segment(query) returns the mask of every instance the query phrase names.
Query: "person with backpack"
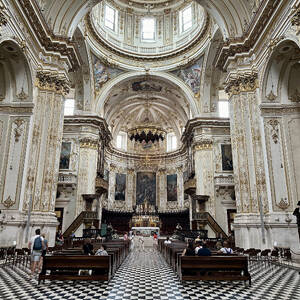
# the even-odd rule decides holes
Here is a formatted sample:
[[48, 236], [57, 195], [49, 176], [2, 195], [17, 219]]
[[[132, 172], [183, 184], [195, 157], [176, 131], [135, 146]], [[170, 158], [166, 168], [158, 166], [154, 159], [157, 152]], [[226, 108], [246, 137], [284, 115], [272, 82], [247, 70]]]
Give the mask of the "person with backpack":
[[35, 271], [38, 266], [42, 256], [42, 251], [44, 248], [45, 247], [43, 238], [40, 234], [40, 229], [36, 229], [35, 232], [36, 235], [32, 237], [30, 241], [29, 242], [28, 247], [31, 251], [31, 273], [30, 277], [32, 278], [35, 274]]

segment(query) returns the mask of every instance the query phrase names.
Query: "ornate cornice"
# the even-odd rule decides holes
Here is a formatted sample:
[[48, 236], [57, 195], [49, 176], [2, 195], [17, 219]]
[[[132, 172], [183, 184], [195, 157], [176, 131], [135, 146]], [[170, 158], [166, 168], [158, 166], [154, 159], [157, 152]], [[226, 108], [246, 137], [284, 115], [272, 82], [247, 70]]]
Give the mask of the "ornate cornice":
[[25, 14], [39, 41], [46, 51], [57, 52], [63, 57], [67, 57], [72, 67], [69, 71], [73, 71], [78, 69], [80, 64], [81, 64], [76, 44], [72, 42], [67, 38], [59, 36], [54, 35], [49, 28], [42, 15], [38, 14], [39, 10], [37, 6], [36, 1], [26, 0], [18, 0], [19, 3], [22, 9], [22, 12]]
[[242, 92], [249, 92], [254, 91], [257, 87], [258, 89], [258, 75], [255, 71], [250, 73], [246, 73], [240, 74], [234, 76], [230, 76], [228, 80], [227, 86], [225, 88], [226, 94], [227, 92], [230, 96], [239, 94]]
[[189, 139], [193, 137], [193, 133], [196, 128], [230, 128], [230, 124], [229, 119], [219, 118], [195, 118], [188, 121], [185, 127], [185, 130], [182, 136], [181, 140], [184, 145]]
[[3, 12], [4, 10], [4, 9], [1, 5], [0, 8], [0, 27], [2, 26], [6, 26], [8, 21], [7, 20], [7, 19]]
[[253, 18], [247, 30], [241, 37], [228, 39], [220, 46], [219, 51], [216, 57], [215, 65], [223, 71], [228, 58], [233, 56], [239, 53], [245, 53], [249, 52], [251, 48], [253, 48], [256, 42], [258, 41], [261, 34], [266, 27], [266, 26], [277, 7], [282, 1], [280, 0], [263, 0], [257, 12]]
[[8, 104], [1, 104], [0, 107], [0, 112], [2, 113], [6, 113], [8, 114], [13, 113], [28, 114], [32, 114], [34, 106], [33, 103], [27, 103], [23, 105], [21, 104], [15, 104], [12, 103]]
[[260, 104], [260, 108], [262, 116], [280, 116], [288, 114], [299, 114], [300, 112], [300, 104], [275, 104], [270, 105], [266, 104], [262, 104], [261, 106]]
[[70, 89], [68, 80], [63, 75], [59, 75], [58, 73], [43, 71], [38, 71], [36, 77], [36, 85], [39, 89], [43, 90], [52, 91], [61, 94], [65, 95], [68, 94]]
[[80, 140], [80, 148], [86, 148], [94, 150], [97, 150], [98, 148], [98, 140], [93, 139], [86, 137], [81, 139]]
[[101, 140], [105, 142], [107, 146], [112, 139], [112, 136], [109, 130], [105, 119], [102, 118], [97, 116], [83, 115], [79, 116], [73, 115], [75, 116], [65, 116], [64, 119], [64, 126], [68, 125], [72, 126], [73, 125], [83, 125], [87, 126], [90, 125], [95, 126], [99, 128], [99, 134], [101, 138]]

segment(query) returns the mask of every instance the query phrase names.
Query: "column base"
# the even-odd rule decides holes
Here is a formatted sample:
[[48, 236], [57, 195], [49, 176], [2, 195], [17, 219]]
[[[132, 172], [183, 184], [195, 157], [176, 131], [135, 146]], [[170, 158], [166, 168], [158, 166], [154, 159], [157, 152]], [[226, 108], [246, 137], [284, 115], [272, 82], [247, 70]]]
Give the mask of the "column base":
[[263, 240], [261, 225], [260, 214], [237, 214], [234, 221], [233, 228], [234, 226], [235, 242], [236, 246], [246, 249], [252, 248], [261, 249], [274, 249], [274, 244], [278, 247], [287, 248], [291, 249], [293, 259], [300, 260], [300, 244], [299, 240], [298, 229], [295, 218], [293, 217], [291, 213], [272, 213], [264, 216], [264, 227], [265, 237]]
[[57, 219], [55, 214], [50, 212], [33, 212], [31, 215], [29, 228], [27, 233], [27, 222], [28, 218], [27, 213], [16, 211], [7, 211], [3, 210], [1, 214], [0, 225], [0, 242], [1, 246], [5, 247], [14, 246], [14, 245], [18, 248], [27, 248], [29, 239], [35, 235], [35, 230], [40, 227], [41, 233], [45, 233], [46, 237], [49, 247], [54, 246], [55, 242], [56, 227], [58, 224]]

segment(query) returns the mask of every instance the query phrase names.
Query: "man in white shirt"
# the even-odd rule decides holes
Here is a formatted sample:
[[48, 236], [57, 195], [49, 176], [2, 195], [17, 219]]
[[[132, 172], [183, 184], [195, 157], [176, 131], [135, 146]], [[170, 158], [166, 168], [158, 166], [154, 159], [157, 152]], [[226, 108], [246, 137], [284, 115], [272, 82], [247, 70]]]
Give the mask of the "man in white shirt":
[[38, 266], [42, 256], [42, 251], [44, 248], [44, 242], [43, 238], [40, 234], [40, 229], [36, 229], [35, 234], [36, 232], [36, 235], [32, 237], [28, 244], [28, 248], [31, 250], [31, 263], [32, 261], [31, 268], [31, 277], [34, 276], [36, 267]]
[[220, 253], [229, 254], [233, 254], [233, 251], [230, 247], [229, 249], [229, 245], [227, 241], [224, 241], [223, 248], [222, 248], [217, 252]]
[[168, 239], [170, 238], [168, 236], [164, 242], [164, 244], [170, 244], [172, 242]]

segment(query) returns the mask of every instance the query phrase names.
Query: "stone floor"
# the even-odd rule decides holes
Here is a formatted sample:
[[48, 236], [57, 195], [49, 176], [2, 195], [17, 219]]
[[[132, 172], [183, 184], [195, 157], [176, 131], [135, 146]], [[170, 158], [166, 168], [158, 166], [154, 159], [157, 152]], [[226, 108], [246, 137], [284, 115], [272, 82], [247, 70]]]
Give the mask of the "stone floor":
[[209, 300], [220, 299], [259, 299], [266, 300], [270, 299], [283, 300], [300, 300], [300, 276], [297, 271], [284, 267], [278, 266], [268, 267], [264, 266], [260, 263], [252, 263], [250, 267], [252, 278], [252, 287], [245, 286], [243, 282], [189, 282], [181, 283], [160, 254], [156, 250], [146, 248], [145, 252], [134, 250], [126, 259], [110, 282], [78, 282], [74, 284], [72, 282], [46, 281], [46, 283], [38, 286], [36, 280], [30, 280], [27, 271], [18, 268], [0, 267], [0, 299], [51, 299], [55, 300], [64, 299], [107, 299], [111, 300], [120, 299], [136, 300], [147, 299], [198, 299], [205, 299]]

